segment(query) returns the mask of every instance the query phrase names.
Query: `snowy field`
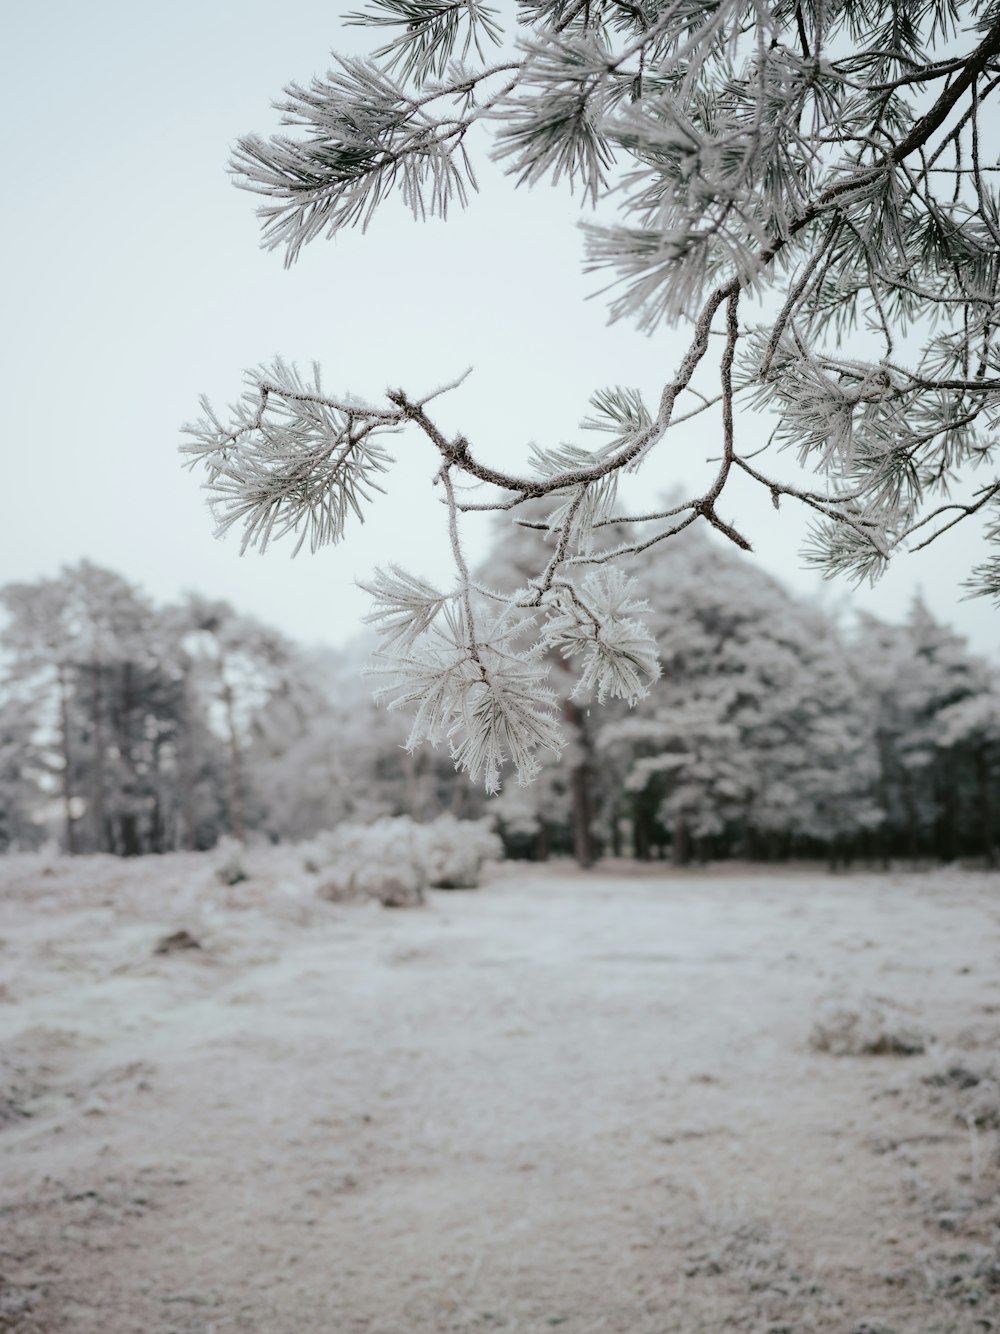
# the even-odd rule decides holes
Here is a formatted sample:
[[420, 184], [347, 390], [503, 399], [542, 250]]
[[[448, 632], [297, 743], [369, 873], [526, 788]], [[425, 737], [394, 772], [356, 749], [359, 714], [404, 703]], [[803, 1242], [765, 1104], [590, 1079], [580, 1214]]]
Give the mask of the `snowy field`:
[[[427, 1334], [443, 1331], [675, 1334], [736, 1330], [765, 1334], [940, 1334], [1000, 1330], [1000, 1083], [1000, 877], [955, 871], [834, 877], [816, 870], [731, 867], [702, 871], [501, 867], [478, 893], [433, 893], [422, 910], [325, 903], [292, 852], [251, 854], [249, 881], [221, 886], [210, 853], [135, 860], [15, 858], [0, 861], [3, 1073], [0, 1182], [0, 1330], [91, 1334]], [[154, 952], [159, 940], [185, 930], [201, 947]]]

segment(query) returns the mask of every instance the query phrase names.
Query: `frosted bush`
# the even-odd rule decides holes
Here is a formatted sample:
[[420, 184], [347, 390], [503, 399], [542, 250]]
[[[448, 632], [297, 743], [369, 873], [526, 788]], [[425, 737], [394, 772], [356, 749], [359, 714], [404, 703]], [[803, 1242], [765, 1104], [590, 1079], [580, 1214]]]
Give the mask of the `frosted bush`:
[[245, 848], [242, 843], [232, 837], [225, 837], [219, 840], [215, 850], [218, 860], [215, 869], [216, 878], [224, 885], [232, 886], [250, 878], [245, 865]]
[[976, 1058], [965, 1052], [952, 1050], [939, 1053], [933, 1071], [925, 1077], [925, 1082], [934, 1089], [940, 1090], [952, 1099], [959, 1119], [968, 1125], [1000, 1131], [1000, 1063], [988, 1056]]
[[913, 1056], [922, 1054], [926, 1047], [926, 1037], [912, 1027], [885, 1002], [878, 1002], [871, 998], [863, 998], [855, 1009], [830, 1003], [817, 1019], [810, 1036], [810, 1045], [816, 1050], [836, 1056]]
[[474, 888], [478, 886], [483, 862], [489, 860], [498, 860], [504, 855], [501, 841], [491, 829], [487, 821], [460, 821], [448, 814], [427, 825], [418, 827], [424, 847], [429, 885], [436, 888], [447, 889]]
[[427, 879], [425, 862], [414, 822], [407, 817], [380, 819], [369, 825], [340, 824], [336, 829], [318, 837], [310, 852], [313, 858], [319, 853], [325, 861], [319, 893], [324, 897], [335, 900], [364, 896], [374, 897], [387, 906], [407, 906], [421, 903]]
[[322, 879], [318, 892], [325, 898], [340, 900], [363, 896], [373, 897], [390, 907], [421, 903], [426, 886], [451, 889], [477, 887], [483, 862], [503, 855], [501, 843], [484, 822], [460, 821], [451, 816], [444, 816], [430, 824], [420, 826], [408, 817], [382, 818], [368, 825], [343, 824], [313, 841], [306, 851], [307, 866], [319, 868]]

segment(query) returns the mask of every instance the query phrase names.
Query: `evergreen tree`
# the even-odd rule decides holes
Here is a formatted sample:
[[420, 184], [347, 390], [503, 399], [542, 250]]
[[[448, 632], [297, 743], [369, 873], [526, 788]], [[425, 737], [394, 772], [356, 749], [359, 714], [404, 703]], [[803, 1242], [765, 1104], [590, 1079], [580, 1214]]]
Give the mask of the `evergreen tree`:
[[[909, 856], [932, 855], [949, 858], [977, 848], [982, 830], [970, 824], [967, 812], [978, 810], [989, 800], [992, 765], [988, 744], [991, 677], [984, 664], [970, 654], [963, 639], [937, 622], [918, 597], [903, 625], [888, 625], [871, 616], [863, 618], [854, 656], [861, 687], [874, 706], [879, 770], [878, 799], [886, 814], [883, 839], [885, 851]], [[968, 747], [975, 751], [981, 726], [986, 770], [977, 774], [965, 762]]]
[[851, 676], [850, 665], [830, 618], [803, 605], [757, 568], [692, 532], [679, 539], [666, 559], [641, 571], [636, 581], [655, 609], [650, 618], [662, 648], [663, 681], [632, 715], [607, 721], [597, 737], [602, 758], [614, 767], [631, 810], [637, 854], [669, 840], [675, 860], [686, 861], [695, 851], [764, 854], [838, 846], [841, 841], [880, 822], [881, 813], [872, 797], [875, 775], [871, 716]]
[[43, 814], [47, 796], [45, 786], [49, 771], [43, 748], [37, 743], [33, 703], [31, 699], [17, 693], [12, 693], [0, 698], [0, 851], [35, 847], [46, 835]]
[[403, 750], [406, 730], [401, 720], [376, 706], [361, 672], [368, 650], [359, 644], [340, 652], [297, 653], [288, 662], [283, 686], [255, 716], [246, 756], [258, 822], [275, 837], [307, 837], [345, 821], [365, 824], [384, 815], [423, 815], [419, 777], [412, 775], [415, 759]]
[[249, 792], [245, 767], [245, 751], [253, 731], [254, 719], [288, 691], [288, 669], [294, 655], [293, 647], [282, 634], [239, 612], [226, 602], [190, 595], [183, 606], [173, 611], [173, 620], [183, 648], [192, 662], [191, 681], [208, 715], [214, 710], [227, 744], [227, 809], [230, 832], [240, 841], [245, 840], [247, 827], [246, 810]]
[[962, 807], [970, 818], [969, 842], [974, 846], [978, 843], [979, 849], [990, 866], [997, 864], [997, 788], [1000, 777], [1000, 686], [994, 673], [984, 669], [979, 675], [977, 692], [943, 708], [937, 718], [939, 749], [951, 752], [953, 773], [957, 781], [951, 790], [968, 796]]
[[[136, 588], [114, 573], [83, 562], [63, 570], [57, 578], [5, 586], [0, 597], [8, 617], [0, 638], [8, 656], [1, 697], [5, 711], [23, 708], [22, 723], [8, 738], [9, 764], [22, 770], [21, 799], [40, 811], [47, 789], [58, 788], [67, 851], [109, 851], [128, 855], [205, 841], [206, 831], [196, 832], [195, 808], [203, 796], [205, 770], [212, 768], [205, 715], [190, 691], [190, 666], [169, 617], [165, 618]], [[30, 796], [32, 772], [39, 772], [38, 792]]]
[[[71, 711], [73, 643], [65, 633], [68, 614], [68, 589], [58, 580], [52, 579], [30, 584], [9, 584], [0, 591], [0, 599], [7, 617], [2, 643], [7, 655], [6, 701], [28, 694], [39, 711], [35, 722], [50, 759], [49, 767], [57, 778], [65, 849], [70, 852], [77, 851], [77, 800], [74, 791], [75, 730]], [[35, 740], [30, 734], [20, 737], [27, 748]]]

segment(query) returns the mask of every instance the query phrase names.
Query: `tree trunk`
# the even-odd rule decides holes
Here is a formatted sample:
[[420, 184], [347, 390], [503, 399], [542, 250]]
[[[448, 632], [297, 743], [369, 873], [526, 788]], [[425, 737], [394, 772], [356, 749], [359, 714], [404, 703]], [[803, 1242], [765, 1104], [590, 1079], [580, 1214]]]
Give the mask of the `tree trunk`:
[[119, 823], [121, 855], [125, 857], [139, 856], [142, 850], [138, 815], [133, 812], [124, 812], [120, 817]]
[[428, 759], [425, 750], [413, 753], [405, 752], [403, 757], [404, 777], [404, 801], [407, 814], [416, 822], [421, 822], [427, 811], [427, 781]]
[[107, 836], [105, 804], [105, 745], [103, 711], [103, 683], [100, 664], [96, 662], [92, 664], [93, 674], [93, 684], [92, 719], [94, 735], [94, 765], [91, 780], [91, 803], [95, 851], [107, 851]]
[[651, 837], [650, 818], [649, 813], [640, 805], [635, 811], [633, 818], [633, 833], [634, 855], [637, 860], [648, 862], [651, 858]]
[[549, 857], [549, 827], [544, 821], [540, 821], [538, 828], [536, 839], [534, 860], [540, 862], [547, 861]]
[[165, 838], [165, 828], [162, 803], [159, 791], [155, 791], [153, 798], [149, 835], [148, 850], [153, 853], [162, 854], [164, 850]]
[[994, 868], [997, 863], [994, 835], [994, 811], [990, 767], [988, 763], [986, 747], [980, 747], [977, 753], [977, 773], [980, 791], [980, 815], [984, 855], [989, 866]]
[[[229, 789], [230, 823], [233, 836], [241, 842], [245, 842], [245, 833], [242, 791], [242, 761], [235, 719], [232, 689], [223, 676], [223, 700], [225, 708], [229, 738]], [[223, 670], [220, 663], [220, 678]]]
[[674, 865], [682, 866], [689, 863], [691, 856], [690, 836], [686, 825], [682, 817], [678, 815], [674, 820], [671, 844], [671, 855]]
[[60, 665], [58, 671], [62, 759], [63, 763], [62, 776], [62, 792], [66, 851], [71, 855], [77, 852], [75, 830], [72, 809], [72, 798], [71, 751], [68, 694], [68, 688], [64, 666]]
[[133, 664], [127, 661], [122, 664], [121, 684], [119, 693], [120, 705], [118, 720], [118, 747], [126, 777], [120, 795], [122, 809], [117, 820], [118, 830], [118, 853], [123, 856], [134, 856], [142, 853], [142, 829], [139, 803], [141, 786], [133, 744], [133, 726], [136, 698]]
[[194, 781], [191, 750], [192, 742], [191, 716], [189, 694], [190, 687], [189, 678], [185, 673], [182, 700], [179, 710], [177, 742], [177, 765], [180, 784], [179, 803], [179, 825], [177, 841], [184, 849], [192, 849], [195, 844]]
[[594, 812], [591, 789], [590, 747], [582, 713], [573, 701], [565, 700], [563, 707], [564, 719], [575, 729], [580, 758], [570, 774], [570, 785], [572, 801], [573, 836], [574, 855], [580, 866], [586, 868], [592, 866], [596, 856], [591, 829]]
[[581, 867], [587, 868], [594, 864], [595, 854], [590, 828], [592, 813], [588, 775], [586, 768], [580, 765], [572, 774], [573, 814], [573, 834], [574, 856]]
[[901, 789], [904, 809], [907, 823], [905, 835], [907, 855], [911, 861], [915, 862], [919, 853], [916, 807], [913, 795], [911, 774], [904, 768], [901, 774]]
[[617, 809], [612, 812], [611, 823], [611, 849], [613, 857], [620, 858], [622, 855], [622, 837], [619, 816]]

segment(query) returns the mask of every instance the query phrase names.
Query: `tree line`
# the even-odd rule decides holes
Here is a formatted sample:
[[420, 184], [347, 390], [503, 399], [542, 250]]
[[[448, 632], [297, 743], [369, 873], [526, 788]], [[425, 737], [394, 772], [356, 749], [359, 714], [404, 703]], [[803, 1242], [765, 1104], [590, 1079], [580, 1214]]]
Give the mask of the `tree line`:
[[[363, 823], [386, 814], [495, 816], [509, 855], [539, 858], [568, 852], [586, 865], [602, 854], [673, 860], [826, 856], [832, 860], [977, 857], [995, 862], [1000, 771], [1000, 688], [995, 670], [917, 600], [898, 624], [863, 615], [845, 630], [830, 613], [795, 596], [749, 561], [694, 531], [680, 536], [669, 557], [631, 569], [659, 648], [663, 676], [633, 709], [614, 699], [595, 711], [573, 658], [550, 652], [548, 684], [556, 693], [568, 743], [561, 755], [546, 754], [537, 781], [523, 788], [507, 775], [500, 795], [489, 799], [454, 768], [446, 747], [406, 752], [407, 719], [375, 705], [362, 671], [370, 646], [361, 640], [342, 651], [308, 651], [226, 603], [196, 596], [161, 607], [120, 575], [85, 562], [33, 583], [12, 583], [0, 590], [0, 848], [27, 848], [55, 837], [68, 853], [102, 852], [126, 855], [211, 847], [222, 834], [299, 840], [347, 820]], [[542, 533], [507, 528], [476, 576], [481, 589], [515, 589], [536, 560]]]
[[[527, 856], [570, 851], [584, 865], [607, 853], [643, 859], [668, 856], [676, 863], [730, 857], [771, 860], [803, 855], [840, 861], [973, 857], [995, 864], [1000, 770], [1000, 682], [996, 665], [976, 655], [917, 598], [899, 623], [862, 613], [847, 626], [812, 600], [797, 597], [752, 561], [695, 529], [678, 536], [665, 559], [634, 558], [626, 568], [646, 603], [641, 612], [658, 645], [662, 674], [644, 699], [608, 701], [594, 710], [570, 659], [550, 652], [551, 680], [559, 691], [569, 743], [559, 762], [549, 757], [537, 782], [524, 788], [509, 782], [494, 805], [509, 849]], [[478, 582], [509, 590], [523, 585], [541, 558], [548, 534], [541, 526], [507, 528], [478, 574]], [[628, 542], [629, 528], [615, 525], [606, 530], [610, 546]]]

